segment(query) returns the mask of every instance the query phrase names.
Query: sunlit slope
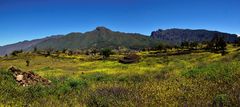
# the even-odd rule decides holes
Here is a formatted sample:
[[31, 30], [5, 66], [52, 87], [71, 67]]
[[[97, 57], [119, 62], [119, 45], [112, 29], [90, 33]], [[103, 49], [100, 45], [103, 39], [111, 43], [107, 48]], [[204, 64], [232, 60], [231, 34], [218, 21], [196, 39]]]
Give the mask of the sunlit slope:
[[[222, 104], [225, 106], [239, 106], [240, 76], [240, 53], [239, 49], [228, 45], [228, 54], [224, 56], [214, 53], [207, 52], [193, 53], [185, 55], [149, 57], [150, 52], [142, 52], [138, 53], [142, 58], [139, 63], [131, 64], [127, 65], [118, 63], [118, 59], [123, 55], [113, 55], [107, 60], [97, 60], [100, 56], [92, 56], [82, 55], [70, 56], [62, 54], [57, 58], [34, 55], [27, 55], [23, 54], [18, 57], [6, 59], [7, 58], [1, 58], [0, 63], [1, 70], [0, 81], [2, 87], [0, 87], [0, 104], [16, 104], [21, 105], [30, 104], [36, 106], [72, 105], [83, 106], [135, 106], [139, 105], [144, 106], [164, 106], [165, 104], [169, 106], [201, 104], [205, 106], [217, 104]], [[33, 70], [36, 73], [52, 81], [52, 85], [47, 87], [41, 86], [19, 87], [12, 78], [11, 74], [6, 70], [10, 66], [15, 66], [25, 71]], [[26, 67], [26, 58], [31, 60], [30, 66]]]
[[151, 39], [150, 37], [139, 34], [133, 33], [125, 33], [112, 31], [106, 28], [102, 27], [99, 27], [94, 30], [89, 32], [83, 33], [71, 33], [61, 38], [56, 39], [43, 42], [35, 46], [40, 49], [48, 49], [50, 48], [58, 50], [67, 49], [71, 49], [73, 50], [80, 49], [99, 48], [97, 49], [106, 48], [114, 48], [123, 47], [135, 49], [140, 49], [149, 47], [153, 47], [159, 44], [160, 42], [161, 41]]

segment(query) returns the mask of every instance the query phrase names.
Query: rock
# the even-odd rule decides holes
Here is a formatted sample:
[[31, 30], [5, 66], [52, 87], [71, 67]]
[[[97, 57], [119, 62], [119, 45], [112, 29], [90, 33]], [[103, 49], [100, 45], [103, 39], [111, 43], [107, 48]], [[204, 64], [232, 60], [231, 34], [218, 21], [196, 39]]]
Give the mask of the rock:
[[26, 87], [24, 86], [34, 85], [38, 83], [45, 85], [50, 85], [51, 81], [47, 79], [43, 78], [40, 76], [30, 71], [31, 72], [24, 72], [19, 69], [15, 68], [16, 67], [12, 67], [8, 69], [10, 70], [8, 71], [11, 71], [16, 80], [20, 85]]
[[16, 78], [17, 81], [22, 81], [24, 76], [22, 75], [17, 75]]

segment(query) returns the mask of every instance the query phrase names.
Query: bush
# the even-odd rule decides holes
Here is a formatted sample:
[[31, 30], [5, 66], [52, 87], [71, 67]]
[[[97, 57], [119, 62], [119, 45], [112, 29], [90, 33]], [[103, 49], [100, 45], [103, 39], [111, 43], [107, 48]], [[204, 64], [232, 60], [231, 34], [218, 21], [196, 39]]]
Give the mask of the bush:
[[69, 80], [68, 86], [69, 85], [71, 89], [74, 89], [87, 87], [87, 82], [82, 80]]
[[103, 59], [105, 59], [109, 57], [110, 57], [111, 53], [112, 55], [113, 53], [111, 49], [102, 49], [100, 53], [103, 57]]
[[216, 95], [213, 102], [213, 106], [217, 106], [222, 107], [225, 105], [226, 107], [226, 105], [231, 106], [227, 104], [229, 104], [229, 100], [227, 94], [219, 94], [217, 95]]
[[12, 52], [11, 55], [13, 56], [17, 56], [18, 54], [23, 52], [23, 50], [16, 50]]

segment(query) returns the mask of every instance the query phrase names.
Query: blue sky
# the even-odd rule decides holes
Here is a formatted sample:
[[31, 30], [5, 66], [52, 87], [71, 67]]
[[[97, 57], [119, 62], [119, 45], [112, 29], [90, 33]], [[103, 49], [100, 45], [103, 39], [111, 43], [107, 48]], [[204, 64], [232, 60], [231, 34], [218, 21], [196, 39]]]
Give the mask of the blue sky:
[[61, 34], [66, 34], [72, 32], [84, 32], [92, 30], [97, 26], [104, 26], [116, 31], [133, 32], [149, 35], [153, 31], [158, 29], [179, 28], [202, 29], [216, 30], [236, 34], [240, 34], [240, 0], [0, 0], [0, 46], [25, 40], [28, 40], [45, 37], [50, 35]]

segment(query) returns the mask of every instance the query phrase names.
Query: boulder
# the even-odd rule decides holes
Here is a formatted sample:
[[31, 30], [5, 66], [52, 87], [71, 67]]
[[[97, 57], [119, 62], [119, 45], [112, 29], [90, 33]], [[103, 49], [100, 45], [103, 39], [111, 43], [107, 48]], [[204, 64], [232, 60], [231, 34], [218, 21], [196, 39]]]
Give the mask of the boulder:
[[17, 75], [16, 78], [17, 81], [22, 81], [24, 76], [22, 75]]

